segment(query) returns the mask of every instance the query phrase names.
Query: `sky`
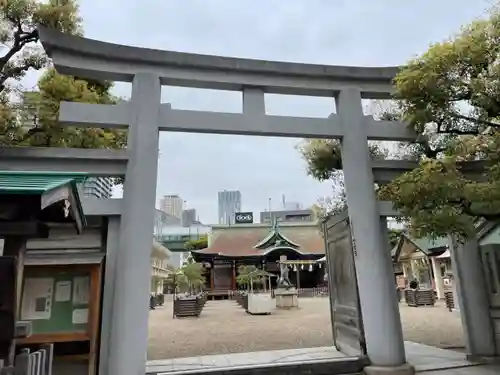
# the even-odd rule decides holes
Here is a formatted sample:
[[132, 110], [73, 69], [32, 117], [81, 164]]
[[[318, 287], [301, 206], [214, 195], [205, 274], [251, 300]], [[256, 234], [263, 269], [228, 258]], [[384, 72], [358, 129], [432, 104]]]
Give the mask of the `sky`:
[[[115, 43], [175, 51], [259, 59], [322, 64], [364, 66], [383, 66], [400, 65], [426, 50], [431, 43], [443, 40], [459, 30], [460, 26], [482, 15], [493, 2], [481, 0], [429, 0], [411, 1], [389, 0], [119, 0], [79, 0], [86, 37]], [[295, 147], [301, 140], [294, 139], [172, 133], [162, 133], [160, 137], [160, 152], [157, 191], [157, 197], [167, 194], [179, 194], [186, 202], [187, 208], [196, 208], [203, 223], [215, 223], [217, 219], [217, 192], [221, 190], [240, 190], [242, 194], [242, 211], [260, 212], [267, 208], [270, 197], [273, 209], [279, 209], [282, 195], [289, 201], [297, 201], [309, 207], [320, 197], [332, 195], [332, 182], [320, 183], [307, 176], [305, 164]], [[241, 112], [241, 93], [208, 90], [164, 87], [162, 91], [162, 102], [170, 102], [174, 108], [212, 111]], [[317, 117], [327, 117], [333, 110], [333, 99], [274, 95], [266, 95], [266, 114]], [[116, 84], [115, 93], [124, 97], [130, 96], [130, 84]], [[116, 195], [122, 194], [117, 188]]]

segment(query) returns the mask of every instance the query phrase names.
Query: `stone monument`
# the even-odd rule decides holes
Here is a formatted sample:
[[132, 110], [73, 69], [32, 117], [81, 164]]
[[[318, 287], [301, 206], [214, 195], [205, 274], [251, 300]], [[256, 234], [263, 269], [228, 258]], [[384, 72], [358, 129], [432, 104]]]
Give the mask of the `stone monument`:
[[277, 287], [275, 291], [276, 305], [277, 308], [283, 309], [298, 308], [298, 291], [293, 285], [290, 281], [288, 276], [289, 272], [288, 266], [286, 262], [287, 257], [283, 255], [280, 258], [280, 276], [278, 280]]

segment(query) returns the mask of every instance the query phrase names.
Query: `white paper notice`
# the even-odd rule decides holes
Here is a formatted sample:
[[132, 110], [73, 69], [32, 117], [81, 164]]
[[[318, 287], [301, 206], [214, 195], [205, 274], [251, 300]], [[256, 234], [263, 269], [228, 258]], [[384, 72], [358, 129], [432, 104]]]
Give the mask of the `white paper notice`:
[[73, 283], [73, 305], [84, 305], [89, 303], [90, 282], [90, 278], [86, 276], [82, 277], [75, 277]]
[[88, 309], [74, 309], [72, 315], [72, 323], [75, 324], [86, 324], [88, 321]]
[[71, 281], [58, 281], [60, 282], [56, 282], [55, 291], [55, 302], [66, 302], [71, 300], [71, 293], [72, 289], [71, 288], [72, 284]]
[[21, 319], [26, 320], [48, 320], [51, 316], [51, 312], [54, 284], [54, 279], [50, 278], [26, 278], [25, 280], [22, 300]]

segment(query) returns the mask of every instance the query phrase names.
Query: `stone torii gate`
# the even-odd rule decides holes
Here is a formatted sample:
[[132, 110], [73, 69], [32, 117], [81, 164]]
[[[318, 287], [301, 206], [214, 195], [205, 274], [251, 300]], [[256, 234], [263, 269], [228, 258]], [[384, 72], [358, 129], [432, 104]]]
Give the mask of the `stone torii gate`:
[[[398, 71], [398, 67], [374, 68], [331, 66], [264, 61], [172, 52], [117, 45], [63, 34], [43, 27], [38, 27], [42, 44], [60, 73], [95, 79], [132, 82], [132, 96], [129, 102], [112, 105], [61, 103], [60, 120], [64, 125], [110, 128], [128, 128], [129, 142], [127, 150], [19, 149], [3, 149], [0, 161], [0, 170], [58, 170], [83, 171], [95, 176], [125, 176], [124, 195], [121, 206], [120, 253], [115, 264], [114, 297], [112, 303], [112, 321], [108, 332], [107, 365], [100, 368], [103, 375], [140, 375], [145, 371], [148, 334], [149, 258], [141, 251], [151, 246], [157, 175], [159, 131], [167, 131], [289, 137], [340, 139], [350, 218], [354, 228], [353, 235], [357, 245], [356, 263], [367, 350], [373, 371], [409, 374], [413, 370], [406, 363], [399, 312], [396, 300], [390, 255], [383, 244], [383, 235], [380, 229], [379, 208], [374, 189], [374, 181], [386, 181], [415, 166], [415, 162], [388, 160], [371, 161], [367, 145], [368, 140], [411, 141], [416, 135], [401, 123], [374, 120], [372, 116], [363, 116], [361, 99], [389, 99], [392, 91], [392, 79]], [[172, 109], [170, 105], [160, 103], [161, 85], [166, 85], [241, 91], [243, 95], [243, 112], [238, 114]], [[325, 118], [308, 118], [265, 115], [264, 93], [290, 94], [329, 97], [335, 98], [337, 113]]]

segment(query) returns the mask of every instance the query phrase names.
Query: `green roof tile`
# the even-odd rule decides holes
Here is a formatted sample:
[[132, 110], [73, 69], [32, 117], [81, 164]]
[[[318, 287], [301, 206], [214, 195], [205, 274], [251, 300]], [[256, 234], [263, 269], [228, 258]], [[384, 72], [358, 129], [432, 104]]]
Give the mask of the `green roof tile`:
[[435, 251], [444, 247], [447, 247], [449, 243], [447, 237], [441, 237], [434, 239], [423, 237], [425, 238], [418, 238], [418, 239], [407, 236], [407, 238], [411, 241], [425, 253], [425, 254], [430, 255], [434, 253]]
[[41, 194], [67, 184], [74, 184], [82, 182], [87, 178], [87, 173], [56, 172], [29, 172], [7, 171], [0, 171], [0, 194]]

